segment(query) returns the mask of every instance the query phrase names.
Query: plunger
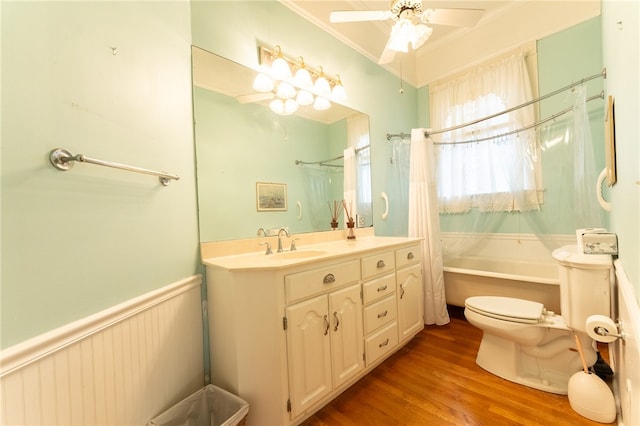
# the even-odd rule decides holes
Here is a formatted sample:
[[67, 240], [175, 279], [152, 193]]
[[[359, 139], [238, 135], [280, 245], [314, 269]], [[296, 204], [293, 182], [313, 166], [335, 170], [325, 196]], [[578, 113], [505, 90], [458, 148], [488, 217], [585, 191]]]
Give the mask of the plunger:
[[614, 421], [616, 417], [616, 411], [615, 402], [612, 391], [606, 383], [599, 377], [589, 371], [584, 355], [580, 339], [577, 333], [574, 333], [577, 349], [584, 369], [572, 375], [568, 383], [568, 398], [572, 409], [582, 416], [594, 421], [602, 423], [610, 423]]

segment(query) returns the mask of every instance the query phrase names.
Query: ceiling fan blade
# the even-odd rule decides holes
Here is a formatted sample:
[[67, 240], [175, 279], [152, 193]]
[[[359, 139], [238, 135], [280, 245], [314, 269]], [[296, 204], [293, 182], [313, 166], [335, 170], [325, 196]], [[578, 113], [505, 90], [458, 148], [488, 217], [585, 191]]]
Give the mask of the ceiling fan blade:
[[258, 102], [271, 99], [275, 96], [271, 91], [267, 93], [257, 93], [244, 95], [236, 96], [236, 100], [241, 104]]
[[425, 9], [422, 14], [423, 19], [426, 19], [426, 23], [438, 25], [442, 25], [466, 27], [473, 27], [480, 19], [485, 11], [481, 9]]
[[389, 39], [377, 63], [381, 65], [386, 64], [391, 62], [394, 60], [396, 51], [389, 48], [390, 43], [390, 39]]
[[331, 12], [330, 17], [330, 23], [349, 22], [379, 21], [388, 19], [392, 17], [390, 11], [384, 10], [369, 10], [365, 11], [335, 11]]

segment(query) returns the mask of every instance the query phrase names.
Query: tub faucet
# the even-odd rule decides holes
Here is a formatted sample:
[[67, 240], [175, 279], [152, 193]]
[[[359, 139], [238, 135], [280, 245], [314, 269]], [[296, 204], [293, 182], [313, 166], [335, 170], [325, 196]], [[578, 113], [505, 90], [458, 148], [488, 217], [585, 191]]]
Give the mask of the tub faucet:
[[291, 237], [289, 232], [286, 228], [282, 227], [284, 228], [280, 228], [277, 235], [278, 237], [278, 244], [277, 251], [278, 253], [283, 252], [282, 242], [281, 235], [283, 231], [287, 237]]

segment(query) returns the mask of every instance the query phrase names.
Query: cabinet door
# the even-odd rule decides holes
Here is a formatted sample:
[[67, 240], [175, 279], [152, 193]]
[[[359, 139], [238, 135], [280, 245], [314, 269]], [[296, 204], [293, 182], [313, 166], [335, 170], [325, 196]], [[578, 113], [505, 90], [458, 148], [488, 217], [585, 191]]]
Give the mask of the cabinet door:
[[331, 327], [326, 294], [291, 306], [286, 308], [287, 326], [287, 346], [289, 369], [289, 379], [292, 419], [332, 391], [330, 335]]
[[364, 362], [363, 358], [364, 350], [363, 333], [362, 304], [360, 294], [360, 285], [358, 284], [329, 294], [329, 305], [332, 324], [331, 335], [333, 370], [333, 378], [334, 388], [339, 386], [354, 376], [364, 368]]
[[397, 292], [398, 302], [398, 312], [399, 338], [401, 342], [408, 338], [413, 337], [416, 333], [424, 328], [423, 309], [424, 302], [423, 297], [422, 266], [418, 264], [411, 267], [406, 268], [397, 271], [397, 278], [398, 288]]

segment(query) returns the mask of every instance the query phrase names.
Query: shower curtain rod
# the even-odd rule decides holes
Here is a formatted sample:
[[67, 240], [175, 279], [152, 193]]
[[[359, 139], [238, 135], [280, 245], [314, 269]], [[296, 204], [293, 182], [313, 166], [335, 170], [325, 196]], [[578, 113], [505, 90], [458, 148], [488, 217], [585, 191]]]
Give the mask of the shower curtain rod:
[[386, 135], [386, 139], [389, 140], [390, 140], [395, 137], [399, 137], [402, 139], [406, 138], [404, 137], [408, 137], [412, 136], [408, 133], [401, 132], [397, 134], [393, 134], [387, 133]]
[[[295, 164], [298, 165], [310, 165], [317, 164], [328, 167], [334, 167], [341, 168], [344, 166], [342, 165], [324, 164], [326, 163], [342, 159], [344, 158], [344, 154], [336, 157], [320, 161], [311, 162], [307, 162], [299, 160], [295, 160]], [[362, 150], [369, 148], [371, 146], [368, 144], [363, 146], [356, 149], [355, 150], [356, 154], [357, 153]]]
[[[569, 107], [544, 119], [538, 121], [530, 125], [514, 130], [497, 135], [465, 141], [443, 142], [433, 142], [434, 145], [447, 145], [468, 144], [480, 142], [497, 139], [519, 133], [520, 132], [528, 130], [555, 119], [573, 110], [575, 107]], [[596, 99], [604, 99], [604, 91], [601, 91], [599, 94], [586, 98], [586, 103]], [[424, 137], [428, 137], [426, 133]]]
[[545, 95], [536, 98], [524, 103], [502, 111], [473, 121], [442, 129], [436, 130], [429, 130], [425, 131], [425, 137], [436, 134], [445, 133], [451, 131], [456, 130], [476, 124], [522, 108], [541, 101], [573, 88], [586, 82], [598, 78], [606, 78], [606, 68], [603, 68], [601, 72], [582, 79], [581, 80], [570, 84]]

